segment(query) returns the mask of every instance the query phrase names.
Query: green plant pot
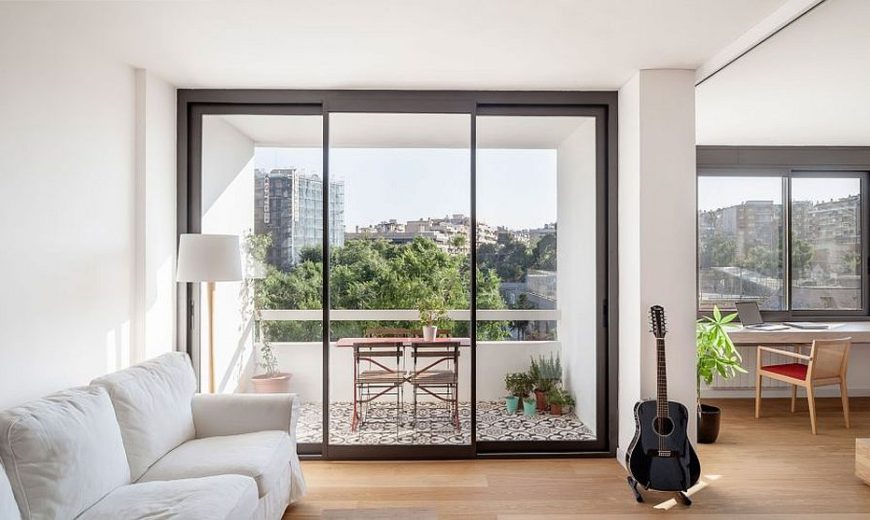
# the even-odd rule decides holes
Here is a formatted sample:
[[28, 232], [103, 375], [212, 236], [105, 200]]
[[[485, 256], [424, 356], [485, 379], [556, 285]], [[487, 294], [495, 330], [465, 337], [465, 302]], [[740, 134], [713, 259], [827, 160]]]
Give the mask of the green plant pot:
[[517, 412], [519, 404], [519, 397], [515, 396], [506, 396], [505, 398], [506, 410], [508, 414], [514, 414]]
[[537, 409], [536, 404], [536, 400], [523, 400], [523, 414], [527, 417], [531, 417], [535, 415]]

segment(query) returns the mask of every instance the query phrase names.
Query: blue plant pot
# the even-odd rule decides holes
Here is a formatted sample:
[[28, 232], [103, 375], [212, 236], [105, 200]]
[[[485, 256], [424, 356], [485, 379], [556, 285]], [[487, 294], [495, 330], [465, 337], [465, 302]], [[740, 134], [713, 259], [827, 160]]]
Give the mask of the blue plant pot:
[[506, 410], [508, 414], [514, 414], [517, 412], [519, 404], [519, 397], [515, 396], [506, 396], [505, 398]]
[[524, 416], [529, 417], [533, 417], [536, 413], [536, 404], [537, 404], [535, 400], [523, 400], [523, 412]]

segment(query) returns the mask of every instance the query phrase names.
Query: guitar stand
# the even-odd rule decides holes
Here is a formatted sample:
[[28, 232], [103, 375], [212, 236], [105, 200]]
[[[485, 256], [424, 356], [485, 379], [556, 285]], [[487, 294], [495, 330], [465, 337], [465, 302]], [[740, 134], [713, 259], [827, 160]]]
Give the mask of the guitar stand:
[[[627, 482], [635, 498], [638, 503], [643, 503], [644, 499], [638, 488], [639, 482], [631, 476], [627, 476]], [[676, 493], [676, 497], [684, 506], [692, 506], [692, 501], [686, 491], [680, 491]]]

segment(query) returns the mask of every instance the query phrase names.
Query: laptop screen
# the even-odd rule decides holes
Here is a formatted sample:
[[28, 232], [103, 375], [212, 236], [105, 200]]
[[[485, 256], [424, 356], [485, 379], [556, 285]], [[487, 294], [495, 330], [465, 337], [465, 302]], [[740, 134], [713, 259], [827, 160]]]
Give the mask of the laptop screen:
[[744, 326], [751, 325], [758, 325], [764, 323], [761, 316], [757, 302], [739, 302], [735, 304], [738, 314], [739, 319]]

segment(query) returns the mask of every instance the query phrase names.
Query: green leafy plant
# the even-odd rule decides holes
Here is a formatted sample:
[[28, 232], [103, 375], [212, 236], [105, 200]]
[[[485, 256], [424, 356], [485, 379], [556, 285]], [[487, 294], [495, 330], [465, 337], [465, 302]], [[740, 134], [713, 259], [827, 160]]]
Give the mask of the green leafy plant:
[[421, 301], [418, 307], [420, 322], [422, 326], [438, 326], [443, 328], [447, 322], [448, 316], [442, 300], [434, 297], [430, 297]]
[[244, 313], [252, 312], [260, 338], [260, 354], [257, 365], [264, 370], [267, 377], [273, 377], [279, 374], [277, 357], [271, 346], [262, 333], [262, 323], [260, 319], [260, 313], [264, 304], [263, 292], [258, 284], [257, 272], [268, 268], [266, 264], [266, 258], [272, 243], [271, 234], [258, 234], [248, 231], [245, 235], [243, 245], [246, 261], [246, 271], [247, 275], [242, 284]]
[[563, 388], [557, 386], [551, 389], [547, 394], [549, 404], [553, 404], [563, 406], [572, 406], [576, 403], [572, 395]]
[[712, 316], [706, 316], [698, 320], [696, 328], [697, 358], [697, 398], [700, 406], [701, 394], [701, 381], [708, 385], [712, 383], [714, 377], [717, 373], [724, 379], [729, 379], [739, 373], [747, 373], [741, 366], [742, 358], [727, 333], [726, 326], [737, 317], [737, 312], [723, 316], [718, 306], [714, 306]]
[[548, 356], [540, 355], [537, 358], [531, 357], [529, 373], [533, 380], [537, 389], [546, 392], [555, 387], [556, 383], [561, 380], [562, 372], [561, 362], [558, 355], [552, 353]]
[[518, 397], [524, 397], [529, 395], [533, 388], [534, 382], [528, 373], [522, 372], [510, 373], [505, 376], [505, 389], [512, 395]]

